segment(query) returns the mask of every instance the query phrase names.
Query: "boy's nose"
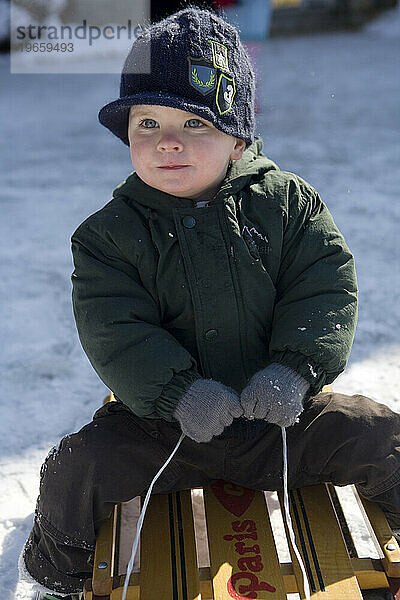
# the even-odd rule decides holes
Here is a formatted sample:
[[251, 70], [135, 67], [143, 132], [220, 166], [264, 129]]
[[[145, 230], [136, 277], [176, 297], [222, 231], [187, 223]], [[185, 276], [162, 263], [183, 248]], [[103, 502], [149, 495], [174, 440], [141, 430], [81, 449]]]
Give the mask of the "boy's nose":
[[177, 136], [169, 135], [163, 135], [159, 140], [157, 147], [158, 151], [177, 151], [179, 152], [183, 150], [183, 145]]

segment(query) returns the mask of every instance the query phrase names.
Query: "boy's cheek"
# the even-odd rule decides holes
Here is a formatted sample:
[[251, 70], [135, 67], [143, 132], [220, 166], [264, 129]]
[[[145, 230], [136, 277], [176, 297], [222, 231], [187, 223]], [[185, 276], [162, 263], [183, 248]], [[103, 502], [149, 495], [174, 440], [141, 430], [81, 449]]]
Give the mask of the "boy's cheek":
[[136, 163], [141, 159], [139, 158], [144, 156], [146, 152], [146, 146], [141, 143], [137, 140], [135, 139], [131, 139], [130, 142], [130, 154], [132, 162], [132, 163]]

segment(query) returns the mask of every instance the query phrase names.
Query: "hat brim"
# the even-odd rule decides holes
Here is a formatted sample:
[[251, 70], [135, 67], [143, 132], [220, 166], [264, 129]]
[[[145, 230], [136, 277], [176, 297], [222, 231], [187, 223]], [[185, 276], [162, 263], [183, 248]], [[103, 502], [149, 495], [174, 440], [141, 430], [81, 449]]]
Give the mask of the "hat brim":
[[[170, 107], [189, 112], [201, 117], [210, 122], [218, 129], [231, 136], [228, 124], [225, 131], [223, 124], [217, 122], [213, 113], [207, 106], [198, 103], [194, 103], [184, 98], [163, 93], [148, 92], [133, 95], [118, 99], [106, 105], [100, 109], [98, 116], [100, 123], [107, 128], [127, 145], [129, 146], [128, 131], [128, 125], [129, 113], [131, 106], [138, 105], [154, 105]], [[252, 140], [245, 140], [247, 146], [251, 144]]]

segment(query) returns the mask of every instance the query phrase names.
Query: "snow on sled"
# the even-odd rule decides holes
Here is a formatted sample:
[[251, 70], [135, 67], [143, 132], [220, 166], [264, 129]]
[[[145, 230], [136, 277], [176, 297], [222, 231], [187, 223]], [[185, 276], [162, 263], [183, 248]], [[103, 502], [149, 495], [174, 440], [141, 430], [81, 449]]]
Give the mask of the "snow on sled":
[[[127, 589], [126, 600], [244, 600], [249, 598], [264, 600], [287, 600], [289, 594], [298, 594], [297, 598], [305, 599], [302, 572], [291, 543], [286, 524], [278, 531], [271, 512], [284, 512], [282, 495], [274, 511], [268, 510], [265, 493], [220, 480], [203, 488], [151, 496], [140, 537], [139, 556]], [[380, 558], [360, 558], [335, 487], [330, 484], [320, 484], [289, 491], [290, 513], [296, 540], [307, 575], [312, 600], [400, 600], [400, 550], [383, 513], [377, 505], [360, 498], [354, 490], [360, 509], [360, 517], [368, 527]], [[141, 499], [137, 498], [128, 503], [116, 506], [111, 516], [100, 529], [97, 540], [92, 578], [85, 583], [84, 600], [121, 600], [127, 567]], [[292, 561], [279, 561], [279, 540], [286, 537]]]

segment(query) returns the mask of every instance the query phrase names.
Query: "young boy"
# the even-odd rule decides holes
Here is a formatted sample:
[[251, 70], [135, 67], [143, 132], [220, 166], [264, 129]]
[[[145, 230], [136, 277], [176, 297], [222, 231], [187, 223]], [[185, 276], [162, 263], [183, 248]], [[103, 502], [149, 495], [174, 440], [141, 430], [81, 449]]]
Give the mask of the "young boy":
[[[101, 109], [99, 120], [130, 147], [134, 172], [114, 192], [113, 200], [79, 226], [72, 239], [75, 268], [72, 278], [74, 310], [81, 342], [96, 372], [119, 400], [98, 409], [91, 424], [64, 439], [45, 461], [33, 530], [21, 556], [20, 567], [25, 576], [34, 580], [43, 598], [79, 593], [91, 573], [96, 532], [115, 504], [143, 494], [184, 431], [186, 435], [174, 459], [155, 485], [155, 494], [199, 486], [220, 478], [260, 490], [282, 489], [282, 450], [280, 425], [287, 427], [290, 488], [324, 482], [345, 485], [355, 483], [361, 495], [380, 503], [394, 529], [400, 526], [400, 416], [365, 397], [319, 392], [346, 367], [356, 323], [356, 282], [352, 256], [317, 192], [299, 176], [281, 170], [262, 154], [260, 139], [253, 143], [254, 117], [254, 76], [236, 30], [212, 13], [190, 7], [149, 28], [133, 45], [122, 72], [120, 98]], [[146, 74], [144, 64], [151, 49], [151, 69]]]

